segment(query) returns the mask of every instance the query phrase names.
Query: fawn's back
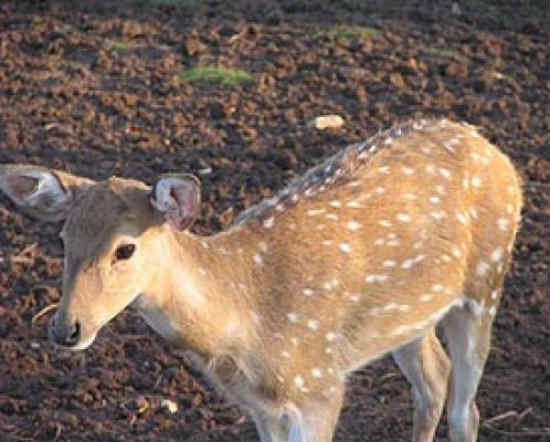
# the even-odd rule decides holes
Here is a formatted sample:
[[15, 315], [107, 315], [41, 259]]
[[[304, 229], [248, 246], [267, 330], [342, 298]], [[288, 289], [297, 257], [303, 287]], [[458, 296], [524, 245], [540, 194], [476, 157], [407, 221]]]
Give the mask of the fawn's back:
[[500, 286], [510, 255], [521, 209], [521, 194], [517, 175], [508, 159], [469, 126], [443, 120], [410, 123], [374, 137], [364, 143], [351, 146], [301, 177], [276, 197], [243, 213], [237, 220], [235, 229], [245, 229], [252, 237], [247, 239], [250, 263], [254, 268], [251, 284], [260, 281], [257, 291], [262, 293], [259, 317], [266, 318], [266, 326], [272, 334], [267, 357], [278, 360], [274, 364], [280, 380], [293, 379], [287, 387], [305, 392], [330, 389], [330, 377], [336, 382], [344, 374], [422, 335], [433, 326], [454, 306], [464, 306], [478, 313], [495, 314], [499, 293], [493, 288]]

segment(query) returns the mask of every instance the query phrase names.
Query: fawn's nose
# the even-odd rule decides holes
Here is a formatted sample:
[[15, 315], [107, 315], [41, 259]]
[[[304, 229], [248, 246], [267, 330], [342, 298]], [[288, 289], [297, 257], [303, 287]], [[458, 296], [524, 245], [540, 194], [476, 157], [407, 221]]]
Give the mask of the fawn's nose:
[[50, 339], [57, 345], [65, 347], [74, 347], [79, 342], [81, 333], [81, 327], [79, 321], [67, 322], [58, 320], [56, 315], [51, 320], [49, 328]]

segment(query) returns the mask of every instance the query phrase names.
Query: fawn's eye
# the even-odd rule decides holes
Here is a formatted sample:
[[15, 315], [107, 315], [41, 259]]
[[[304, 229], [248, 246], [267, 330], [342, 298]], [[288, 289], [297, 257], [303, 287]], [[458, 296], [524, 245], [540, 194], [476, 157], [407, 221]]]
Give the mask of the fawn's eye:
[[125, 244], [118, 247], [115, 252], [115, 256], [117, 260], [126, 260], [130, 258], [133, 254], [135, 250], [135, 245], [133, 244]]

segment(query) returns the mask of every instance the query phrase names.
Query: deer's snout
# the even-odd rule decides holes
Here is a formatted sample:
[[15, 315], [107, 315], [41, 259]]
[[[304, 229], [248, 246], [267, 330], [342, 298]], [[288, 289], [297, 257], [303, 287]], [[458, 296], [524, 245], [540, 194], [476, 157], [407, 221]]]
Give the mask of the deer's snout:
[[49, 325], [49, 335], [51, 340], [57, 345], [68, 348], [74, 347], [79, 343], [81, 335], [81, 327], [79, 321], [75, 320], [64, 319], [58, 318], [57, 313], [52, 319]]

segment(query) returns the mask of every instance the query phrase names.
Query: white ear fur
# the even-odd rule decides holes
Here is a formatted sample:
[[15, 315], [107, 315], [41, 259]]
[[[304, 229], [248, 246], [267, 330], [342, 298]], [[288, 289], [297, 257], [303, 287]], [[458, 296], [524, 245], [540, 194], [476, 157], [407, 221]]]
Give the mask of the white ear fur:
[[69, 174], [37, 166], [23, 165], [11, 165], [0, 165], [0, 189], [18, 206], [24, 211], [35, 217], [49, 221], [56, 221], [65, 218], [73, 203], [75, 190], [87, 188], [93, 181], [86, 178], [77, 177]]
[[190, 227], [200, 211], [200, 182], [195, 176], [188, 174], [174, 174], [161, 176], [155, 183], [152, 190], [150, 201], [153, 208], [162, 213], [169, 224], [176, 230], [184, 230]]
[[56, 211], [65, 206], [70, 201], [72, 196], [70, 191], [64, 189], [56, 177], [50, 171], [31, 171], [18, 175], [21, 177], [32, 178], [36, 180], [35, 188], [29, 193], [20, 195], [7, 193], [17, 205], [28, 205], [32, 207], [39, 206], [44, 199], [48, 199], [51, 203], [48, 208], [52, 211]]

